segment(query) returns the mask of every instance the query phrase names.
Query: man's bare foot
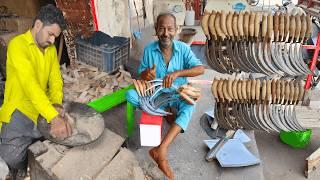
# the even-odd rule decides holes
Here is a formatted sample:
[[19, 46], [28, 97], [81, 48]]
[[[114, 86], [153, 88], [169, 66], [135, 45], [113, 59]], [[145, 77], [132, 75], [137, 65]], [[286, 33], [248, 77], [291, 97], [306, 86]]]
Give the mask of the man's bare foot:
[[168, 177], [169, 177], [170, 180], [173, 180], [174, 178], [173, 172], [172, 171], [168, 163], [168, 159], [167, 161], [166, 157], [161, 157], [159, 153], [158, 152], [158, 147], [156, 147], [152, 148], [149, 152], [149, 154], [154, 161], [158, 164], [158, 168]]

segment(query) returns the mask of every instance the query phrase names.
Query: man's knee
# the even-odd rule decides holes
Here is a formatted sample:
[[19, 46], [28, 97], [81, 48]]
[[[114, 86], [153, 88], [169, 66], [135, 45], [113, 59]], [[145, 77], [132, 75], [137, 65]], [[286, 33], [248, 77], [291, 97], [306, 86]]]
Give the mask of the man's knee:
[[138, 105], [139, 107], [139, 101], [137, 91], [133, 89], [132, 89], [126, 92], [126, 100], [132, 104], [137, 107]]

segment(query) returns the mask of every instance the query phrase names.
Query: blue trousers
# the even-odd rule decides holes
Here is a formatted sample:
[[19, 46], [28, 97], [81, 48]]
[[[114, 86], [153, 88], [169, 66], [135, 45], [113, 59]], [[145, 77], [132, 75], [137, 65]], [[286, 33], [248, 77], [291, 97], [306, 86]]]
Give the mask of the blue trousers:
[[[184, 132], [187, 128], [192, 116], [195, 106], [193, 105], [188, 104], [186, 101], [178, 101], [176, 102], [170, 103], [160, 108], [165, 109], [169, 107], [176, 109], [177, 112], [176, 115], [175, 123], [181, 127]], [[132, 90], [127, 91], [126, 96], [127, 101], [128, 101], [136, 107], [140, 108], [140, 104], [138, 98], [139, 97], [136, 90], [130, 89]]]

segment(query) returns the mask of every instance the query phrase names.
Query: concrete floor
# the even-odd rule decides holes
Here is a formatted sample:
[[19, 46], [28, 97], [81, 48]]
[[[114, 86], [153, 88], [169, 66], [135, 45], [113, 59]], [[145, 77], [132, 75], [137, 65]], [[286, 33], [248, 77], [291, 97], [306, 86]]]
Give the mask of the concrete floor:
[[[246, 168], [238, 168], [236, 173], [230, 178], [224, 174], [224, 169], [216, 162], [209, 162], [205, 161], [205, 156], [208, 150], [203, 143], [203, 140], [210, 138], [200, 126], [199, 119], [205, 112], [213, 107], [213, 98], [210, 91], [210, 87], [206, 86], [200, 86], [202, 90], [202, 97], [197, 105], [188, 129], [185, 133], [179, 135], [170, 147], [168, 160], [175, 174], [175, 179], [180, 179], [193, 180], [198, 179], [205, 180], [220, 179], [224, 180], [229, 179], [238, 179], [237, 175], [247, 171]], [[262, 162], [256, 173], [264, 175], [264, 179], [269, 180], [281, 179], [282, 180], [295, 180], [306, 179], [303, 174], [305, 163], [305, 158], [320, 146], [320, 133], [319, 129], [314, 129], [311, 143], [304, 149], [294, 149], [280, 142], [278, 134], [256, 131], [255, 136], [260, 156]], [[164, 177], [149, 157], [148, 153], [149, 147], [139, 147], [139, 129], [137, 128], [133, 136], [127, 140], [127, 146], [134, 152], [146, 174], [156, 179], [163, 179]], [[122, 105], [103, 114], [106, 120], [106, 126], [110, 129], [125, 137], [126, 136], [125, 123], [125, 105]], [[218, 74], [211, 70], [206, 69], [205, 75], [196, 78], [198, 79], [211, 79]], [[315, 180], [320, 178], [320, 173], [317, 173], [308, 179]], [[136, 121], [140, 118], [141, 111], [136, 109]], [[250, 180], [255, 179], [250, 177], [250, 173], [248, 176], [240, 179]], [[165, 122], [163, 132], [167, 130], [169, 126]]]

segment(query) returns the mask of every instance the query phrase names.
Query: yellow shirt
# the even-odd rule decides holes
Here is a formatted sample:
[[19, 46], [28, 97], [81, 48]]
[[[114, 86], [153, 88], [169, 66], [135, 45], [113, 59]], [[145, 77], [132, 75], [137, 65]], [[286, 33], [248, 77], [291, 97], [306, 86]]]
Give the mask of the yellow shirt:
[[0, 109], [0, 128], [3, 122], [8, 123], [14, 110], [17, 109], [20, 111], [36, 123], [39, 114], [45, 118], [49, 123], [58, 113], [52, 104], [62, 104], [63, 93], [62, 90], [63, 84], [55, 46], [51, 45], [46, 48], [43, 53], [36, 44], [33, 38], [30, 30], [25, 33], [17, 36], [10, 41], [7, 52], [7, 61], [6, 65], [7, 75], [5, 87], [4, 100], [2, 107]]

